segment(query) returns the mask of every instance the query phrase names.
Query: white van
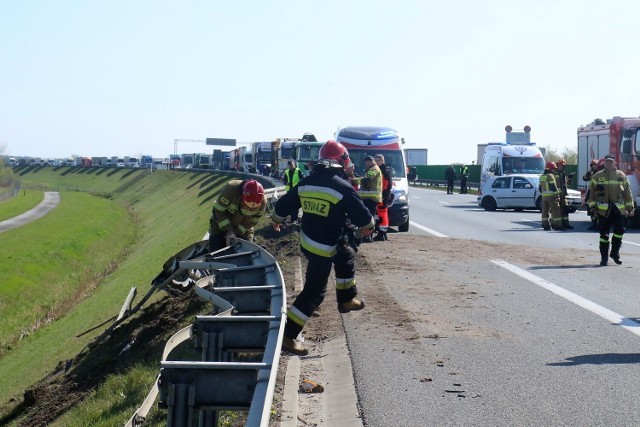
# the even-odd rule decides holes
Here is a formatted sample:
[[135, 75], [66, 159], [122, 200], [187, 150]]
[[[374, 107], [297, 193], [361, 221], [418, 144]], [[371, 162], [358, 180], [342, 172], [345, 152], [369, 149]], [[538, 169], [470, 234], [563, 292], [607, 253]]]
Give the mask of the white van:
[[347, 149], [356, 169], [356, 174], [364, 175], [364, 158], [369, 155], [383, 154], [385, 158], [385, 164], [390, 167], [393, 182], [392, 191], [394, 198], [393, 202], [389, 209], [389, 225], [398, 227], [398, 231], [407, 232], [409, 228], [409, 187], [407, 179], [407, 172], [406, 163], [402, 146], [403, 141], [396, 130], [386, 127], [362, 126], [350, 126], [337, 129], [335, 140], [343, 144]]

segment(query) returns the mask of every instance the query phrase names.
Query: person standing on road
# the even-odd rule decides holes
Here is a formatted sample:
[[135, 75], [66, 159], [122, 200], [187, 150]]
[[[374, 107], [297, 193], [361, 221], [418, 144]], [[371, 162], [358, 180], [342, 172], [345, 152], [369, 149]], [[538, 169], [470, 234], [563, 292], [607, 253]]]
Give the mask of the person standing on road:
[[[585, 196], [585, 200], [587, 204], [590, 198], [590, 185], [589, 185], [593, 175], [597, 172], [598, 168], [598, 160], [592, 159], [589, 166], [589, 170], [583, 175], [582, 179], [588, 183], [587, 191]], [[587, 207], [587, 214], [591, 219], [591, 225], [587, 228], [590, 230], [597, 230], [597, 216], [598, 216], [596, 211]]]
[[358, 298], [355, 276], [355, 252], [343, 238], [344, 234], [353, 231], [347, 228], [347, 220], [358, 229], [358, 236], [369, 236], [375, 225], [372, 215], [354, 189], [343, 176], [344, 169], [350, 162], [348, 151], [343, 145], [330, 139], [319, 150], [320, 159], [309, 176], [279, 199], [272, 213], [275, 231], [279, 231], [280, 225], [291, 210], [302, 207], [303, 212], [300, 236], [301, 250], [308, 261], [303, 290], [296, 298], [292, 306], [288, 309], [282, 349], [297, 355], [308, 355], [308, 350], [296, 339], [313, 313], [323, 302], [332, 265], [335, 271], [337, 304], [339, 312], [344, 313], [364, 309], [365, 301]]
[[[297, 185], [304, 177], [303, 172], [297, 167], [297, 163], [295, 159], [289, 159], [288, 162], [288, 168], [284, 172], [283, 177], [283, 181], [287, 192]], [[291, 212], [290, 216], [291, 222], [297, 223], [299, 214], [299, 210], [297, 209]]]
[[446, 169], [445, 174], [445, 178], [447, 182], [447, 194], [453, 194], [454, 184], [454, 183], [456, 176], [455, 170], [453, 164], [452, 164]]
[[575, 174], [571, 174], [567, 175], [565, 169], [566, 162], [563, 158], [555, 162], [557, 167], [554, 173], [556, 176], [556, 181], [560, 198], [559, 201], [562, 224], [563, 228], [568, 229], [574, 229], [569, 223], [569, 208], [566, 203], [567, 187], [572, 185], [572, 179]]
[[541, 194], [541, 198], [542, 202], [541, 209], [542, 216], [541, 220], [542, 226], [544, 230], [550, 230], [552, 227], [556, 230], [563, 230], [560, 214], [559, 199], [559, 195], [554, 173], [553, 172], [557, 168], [555, 162], [547, 162], [544, 172], [539, 179], [539, 190]]
[[[374, 219], [377, 221], [377, 207], [382, 201], [382, 174], [380, 169], [372, 156], [367, 156], [364, 158], [365, 166], [365, 173], [363, 177], [359, 178], [352, 178], [350, 181], [352, 185], [357, 184], [359, 185], [358, 193], [362, 199], [364, 204], [369, 210]], [[367, 238], [362, 240], [370, 242], [372, 238]]]
[[209, 251], [213, 252], [230, 245], [233, 238], [239, 237], [253, 242], [253, 227], [261, 220], [266, 208], [266, 202], [263, 186], [255, 180], [249, 180], [231, 180], [222, 188], [214, 203], [210, 220], [209, 237]]
[[[634, 215], [634, 205], [628, 180], [624, 172], [617, 170], [614, 156], [609, 154], [604, 157], [604, 169], [594, 174], [590, 183], [590, 189], [589, 208], [594, 210], [598, 213], [599, 245], [601, 257], [600, 266], [606, 266], [608, 262], [608, 256], [612, 258], [616, 264], [622, 264], [619, 252], [625, 230], [626, 218]], [[609, 255], [609, 231], [613, 226], [613, 236], [611, 240], [611, 251]]]
[[468, 193], [467, 186], [467, 181], [469, 173], [468, 167], [463, 164], [462, 164], [459, 170], [460, 174], [460, 186], [461, 184], [460, 194], [466, 194]]
[[391, 197], [392, 177], [388, 167], [385, 163], [384, 155], [380, 154], [377, 154], [373, 157], [375, 162], [380, 169], [382, 176], [382, 202], [377, 205], [377, 215], [379, 219], [379, 223], [377, 229], [377, 233], [373, 240], [376, 241], [383, 241], [387, 240], [387, 232], [389, 225], [388, 207], [391, 203]]

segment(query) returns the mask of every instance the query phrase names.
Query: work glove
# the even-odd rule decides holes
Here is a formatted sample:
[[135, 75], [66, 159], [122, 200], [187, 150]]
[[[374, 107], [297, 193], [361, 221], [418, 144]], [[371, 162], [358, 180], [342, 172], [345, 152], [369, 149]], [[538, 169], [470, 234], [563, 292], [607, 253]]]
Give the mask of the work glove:
[[236, 237], [233, 231], [231, 230], [230, 230], [226, 232], [225, 237], [225, 241], [227, 246], [229, 246], [232, 244]]
[[356, 232], [356, 237], [359, 239], [370, 236], [373, 232], [374, 231], [374, 227], [367, 225], [368, 226], [358, 228]]

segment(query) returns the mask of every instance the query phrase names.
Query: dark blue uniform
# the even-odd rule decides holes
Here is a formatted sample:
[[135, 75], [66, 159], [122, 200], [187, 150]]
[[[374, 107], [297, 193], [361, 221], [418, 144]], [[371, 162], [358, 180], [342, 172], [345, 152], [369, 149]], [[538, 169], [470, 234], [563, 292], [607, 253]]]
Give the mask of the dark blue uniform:
[[335, 269], [337, 302], [342, 303], [350, 301], [358, 294], [355, 282], [355, 253], [349, 245], [340, 242], [348, 218], [355, 227], [374, 226], [373, 218], [352, 186], [337, 174], [343, 173], [341, 168], [324, 167], [320, 165], [315, 167], [312, 173], [278, 200], [273, 217], [274, 222], [281, 223], [291, 211], [302, 208], [303, 212], [300, 237], [302, 251], [308, 261], [304, 287], [288, 311], [285, 335], [290, 338], [295, 339], [317, 307], [323, 302], [332, 264]]

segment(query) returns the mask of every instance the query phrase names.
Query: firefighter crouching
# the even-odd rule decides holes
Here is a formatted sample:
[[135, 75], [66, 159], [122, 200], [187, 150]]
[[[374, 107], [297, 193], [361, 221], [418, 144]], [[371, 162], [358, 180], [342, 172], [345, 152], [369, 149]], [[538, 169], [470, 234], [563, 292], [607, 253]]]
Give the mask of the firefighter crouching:
[[[607, 266], [608, 257], [612, 258], [616, 264], [622, 264], [619, 252], [625, 230], [626, 216], [634, 216], [634, 206], [630, 188], [626, 175], [621, 171], [617, 170], [614, 156], [609, 154], [604, 157], [604, 169], [595, 173], [590, 181], [590, 189], [589, 208], [594, 210], [598, 213], [599, 245], [601, 257], [600, 266]], [[613, 226], [613, 236], [611, 240], [611, 251], [609, 255], [609, 231]]]
[[321, 148], [319, 154], [320, 159], [309, 175], [278, 200], [272, 214], [274, 229], [279, 230], [280, 225], [291, 210], [302, 207], [303, 212], [300, 235], [301, 249], [308, 261], [303, 289], [288, 310], [282, 349], [297, 355], [305, 355], [309, 353], [296, 338], [316, 309], [323, 302], [331, 269], [333, 264], [335, 271], [337, 306], [341, 313], [363, 309], [365, 305], [364, 301], [358, 298], [355, 277], [355, 252], [341, 237], [345, 231], [347, 219], [358, 229], [360, 236], [369, 236], [373, 230], [375, 221], [352, 186], [343, 177], [344, 167], [350, 163], [348, 152], [343, 145], [335, 141], [327, 141]]
[[[560, 217], [559, 194], [554, 174], [553, 172], [556, 168], [556, 164], [553, 162], [547, 162], [544, 172], [539, 179], [539, 190], [541, 193], [541, 199], [542, 203], [541, 210], [542, 214], [541, 221], [544, 230], [550, 230], [552, 227], [556, 230], [563, 230], [561, 217]], [[551, 213], [551, 221], [549, 218]]]
[[569, 223], [569, 208], [566, 203], [567, 187], [572, 185], [572, 179], [575, 174], [566, 174], [565, 169], [566, 162], [564, 159], [560, 159], [556, 162], [556, 169], [554, 173], [556, 177], [556, 183], [559, 194], [559, 202], [562, 225], [564, 229], [574, 229]]
[[377, 208], [380, 203], [382, 203], [382, 174], [380, 169], [372, 156], [369, 155], [364, 157], [365, 167], [365, 173], [363, 177], [359, 178], [352, 178], [350, 181], [352, 185], [359, 185], [358, 193], [367, 208], [377, 222]]
[[221, 190], [214, 203], [210, 220], [209, 237], [209, 251], [213, 252], [231, 244], [231, 239], [239, 237], [253, 242], [253, 227], [259, 222], [265, 211], [266, 205], [263, 186], [255, 180], [231, 180]]

